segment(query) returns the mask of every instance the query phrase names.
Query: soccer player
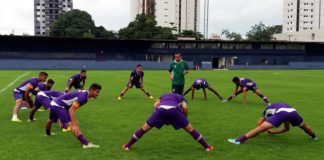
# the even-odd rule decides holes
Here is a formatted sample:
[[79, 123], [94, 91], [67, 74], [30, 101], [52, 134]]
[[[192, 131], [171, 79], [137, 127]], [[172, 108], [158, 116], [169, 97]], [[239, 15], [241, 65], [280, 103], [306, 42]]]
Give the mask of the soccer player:
[[221, 100], [223, 100], [223, 97], [218, 94], [208, 83], [204, 78], [199, 78], [195, 80], [191, 87], [186, 90], [183, 96], [186, 96], [191, 90], [192, 95], [191, 97], [192, 101], [194, 98], [194, 94], [195, 90], [200, 90], [202, 87], [203, 91], [203, 92], [205, 100], [207, 100], [206, 88], [212, 92]]
[[98, 148], [99, 146], [91, 143], [86, 140], [81, 132], [79, 128], [78, 122], [75, 115], [75, 111], [85, 104], [87, 103], [88, 99], [94, 99], [99, 95], [101, 88], [102, 87], [98, 84], [95, 83], [90, 86], [89, 90], [81, 90], [73, 92], [67, 93], [59, 97], [52, 100], [51, 102], [50, 109], [50, 113], [48, 121], [47, 121], [45, 129], [46, 135], [50, 136], [52, 134], [51, 131], [51, 126], [53, 122], [56, 123], [59, 119], [62, 124], [62, 126], [68, 126], [71, 130], [73, 135], [82, 143], [84, 149], [85, 148]]
[[181, 54], [177, 52], [174, 56], [174, 61], [172, 62], [168, 71], [169, 71], [169, 75], [171, 80], [172, 80], [172, 93], [176, 93], [182, 95], [183, 93], [185, 81], [185, 74], [186, 76], [189, 72], [189, 66], [186, 61], [182, 60], [182, 58]]
[[86, 70], [81, 70], [79, 74], [74, 75], [69, 79], [66, 87], [65, 92], [69, 92], [71, 90], [72, 86], [76, 89], [78, 89], [83, 90], [85, 85], [86, 77], [87, 77], [86, 74]]
[[34, 115], [37, 110], [42, 106], [47, 110], [50, 110], [50, 104], [53, 99], [59, 97], [65, 93], [58, 91], [41, 91], [39, 92], [38, 92], [35, 98], [34, 106], [30, 112], [29, 117], [29, 121], [33, 121], [34, 119]]
[[[235, 139], [228, 139], [229, 143], [240, 144], [248, 140], [248, 139], [256, 137], [259, 134], [263, 132], [268, 131], [269, 134], [279, 134], [287, 132], [290, 128], [290, 124], [293, 126], [297, 126], [299, 127], [306, 133], [310, 136], [312, 140], [316, 140], [318, 139], [315, 134], [310, 127], [306, 124], [301, 116], [297, 113], [296, 109], [292, 108], [290, 105], [283, 103], [274, 103], [266, 108], [263, 113], [262, 116], [258, 122], [258, 127], [250, 131], [244, 135], [239, 138]], [[273, 126], [274, 127], [278, 128], [281, 124], [284, 124], [284, 127], [278, 130], [272, 130]]]
[[52, 88], [54, 84], [55, 83], [53, 79], [48, 79], [46, 83], [39, 82], [37, 86], [33, 91], [32, 94], [36, 96], [38, 92], [43, 91], [50, 91]]
[[45, 82], [48, 76], [49, 75], [45, 72], [40, 72], [37, 78], [36, 77], [32, 78], [29, 79], [20, 84], [15, 90], [14, 88], [13, 94], [15, 101], [15, 105], [13, 109], [13, 113], [11, 121], [14, 122], [21, 122], [21, 121], [18, 117], [19, 108], [21, 107], [24, 101], [25, 101], [28, 103], [29, 107], [31, 107], [33, 106], [33, 102], [30, 94], [37, 86], [39, 82]]
[[155, 111], [143, 126], [135, 133], [127, 144], [122, 145], [122, 148], [126, 151], [130, 150], [133, 144], [139, 139], [146, 133], [154, 127], [160, 129], [165, 123], [166, 125], [170, 124], [177, 130], [183, 128], [187, 132], [204, 147], [207, 152], [208, 152], [214, 149], [211, 145], [207, 144], [202, 136], [194, 129], [190, 123], [187, 118], [188, 114], [188, 110], [186, 102], [184, 98], [179, 94], [169, 93], [161, 96], [153, 106], [155, 109]]
[[268, 100], [266, 96], [258, 89], [256, 83], [250, 79], [246, 78], [244, 78], [234, 77], [232, 80], [233, 83], [235, 83], [236, 87], [233, 95], [228, 98], [222, 101], [225, 102], [230, 101], [238, 95], [242, 93], [243, 93], [243, 104], [246, 105], [247, 101], [246, 96], [247, 98], [247, 91], [251, 90], [261, 98], [268, 106], [272, 104], [268, 101]]
[[140, 64], [138, 64], [136, 68], [137, 69], [132, 72], [131, 72], [130, 76], [129, 81], [126, 86], [121, 92], [119, 98], [118, 96], [118, 100], [121, 100], [123, 96], [124, 96], [127, 91], [135, 85], [136, 88], [139, 89], [144, 92], [144, 94], [150, 98], [151, 99], [153, 99], [153, 95], [152, 97], [144, 88], [143, 83], [144, 72], [142, 70], [142, 65]]

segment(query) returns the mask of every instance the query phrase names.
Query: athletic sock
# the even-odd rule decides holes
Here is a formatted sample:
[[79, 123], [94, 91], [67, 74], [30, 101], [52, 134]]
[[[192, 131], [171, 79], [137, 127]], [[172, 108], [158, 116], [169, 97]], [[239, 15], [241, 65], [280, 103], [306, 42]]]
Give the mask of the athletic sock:
[[244, 135], [242, 136], [241, 137], [236, 139], [235, 141], [243, 143], [244, 142], [249, 139]]
[[311, 138], [313, 138], [313, 139], [317, 137], [314, 132], [311, 136], [310, 134]]
[[88, 145], [89, 143], [83, 136], [82, 134], [78, 136], [77, 139], [84, 145]]
[[189, 134], [191, 134], [193, 138], [199, 142], [204, 148], [208, 148], [209, 146], [205, 141], [200, 133], [199, 133], [195, 130], [194, 130]]
[[126, 147], [130, 148], [133, 144], [145, 134], [145, 132], [142, 128], [140, 129], [133, 135], [131, 139], [126, 145]]
[[269, 104], [269, 102], [267, 98], [267, 97], [262, 94], [258, 97], [262, 98], [262, 99], [265, 103]]
[[123, 93], [121, 93], [120, 96], [121, 97], [125, 94]]

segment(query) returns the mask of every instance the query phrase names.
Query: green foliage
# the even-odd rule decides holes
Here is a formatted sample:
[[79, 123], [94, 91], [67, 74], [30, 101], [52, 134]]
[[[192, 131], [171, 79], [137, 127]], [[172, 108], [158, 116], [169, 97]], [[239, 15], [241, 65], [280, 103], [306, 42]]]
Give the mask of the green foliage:
[[272, 36], [277, 33], [281, 33], [282, 29], [282, 26], [278, 25], [279, 26], [267, 26], [261, 22], [260, 23], [253, 26], [252, 27], [250, 31], [246, 34], [248, 40], [253, 41], [270, 41], [272, 40]]
[[170, 28], [157, 26], [157, 23], [154, 17], [145, 15], [146, 14], [140, 14], [142, 15], [138, 15], [134, 21], [129, 23], [129, 25], [125, 28], [120, 29], [118, 34], [120, 39], [174, 39], [175, 37], [172, 33], [172, 29]]
[[184, 30], [177, 36], [180, 37], [189, 37], [196, 38], [198, 40], [202, 39], [205, 37], [199, 32], [198, 32], [191, 30]]
[[221, 35], [223, 35], [227, 38], [225, 39], [237, 41], [243, 40], [242, 35], [240, 33], [232, 32], [231, 32], [227, 29], [223, 29]]

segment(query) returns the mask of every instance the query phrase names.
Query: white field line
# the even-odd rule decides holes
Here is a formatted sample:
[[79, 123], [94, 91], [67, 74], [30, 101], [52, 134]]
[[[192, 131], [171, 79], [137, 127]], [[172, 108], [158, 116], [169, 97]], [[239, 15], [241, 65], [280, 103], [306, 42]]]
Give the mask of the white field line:
[[15, 83], [23, 77], [28, 75], [30, 72], [26, 72], [25, 74], [21, 75], [18, 77], [4, 88], [0, 90], [0, 94], [5, 91]]

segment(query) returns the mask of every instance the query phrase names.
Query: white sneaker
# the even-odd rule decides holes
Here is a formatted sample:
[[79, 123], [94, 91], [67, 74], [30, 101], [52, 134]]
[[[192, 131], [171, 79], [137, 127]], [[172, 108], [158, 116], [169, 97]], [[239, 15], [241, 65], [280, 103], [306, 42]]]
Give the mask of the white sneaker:
[[28, 108], [24, 106], [20, 108], [23, 110], [28, 110]]
[[23, 121], [18, 118], [18, 117], [14, 117], [10, 120], [13, 122], [21, 122]]
[[225, 99], [220, 102], [226, 103], [224, 102], [228, 102], [228, 100], [226, 99]]
[[83, 145], [84, 150], [85, 149], [90, 148], [99, 148], [101, 146], [93, 144], [92, 143], [88, 143], [88, 145]]

